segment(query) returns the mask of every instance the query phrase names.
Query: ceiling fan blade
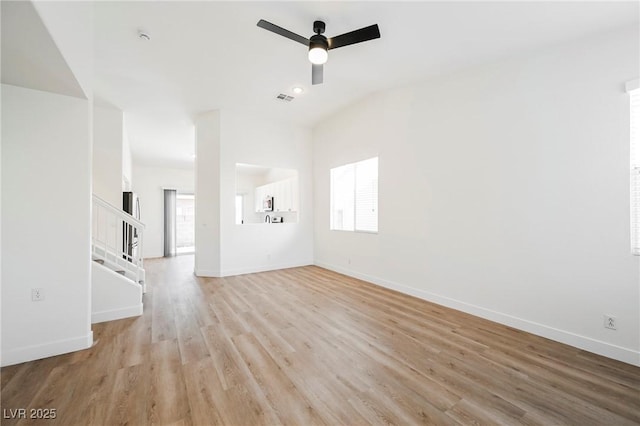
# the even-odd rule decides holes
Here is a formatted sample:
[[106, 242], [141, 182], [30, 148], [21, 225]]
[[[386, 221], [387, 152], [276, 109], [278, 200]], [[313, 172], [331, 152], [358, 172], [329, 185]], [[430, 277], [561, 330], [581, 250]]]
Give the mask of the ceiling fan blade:
[[328, 48], [333, 49], [350, 45], [378, 38], [380, 38], [380, 32], [377, 24], [375, 24], [370, 26], [366, 27], [333, 37], [328, 39]]
[[292, 40], [300, 43], [306, 46], [309, 46], [309, 39], [306, 38], [292, 32], [269, 22], [261, 19], [257, 24], [257, 26]]
[[312, 64], [312, 85], [322, 84], [323, 82], [323, 66], [321, 63], [320, 65]]

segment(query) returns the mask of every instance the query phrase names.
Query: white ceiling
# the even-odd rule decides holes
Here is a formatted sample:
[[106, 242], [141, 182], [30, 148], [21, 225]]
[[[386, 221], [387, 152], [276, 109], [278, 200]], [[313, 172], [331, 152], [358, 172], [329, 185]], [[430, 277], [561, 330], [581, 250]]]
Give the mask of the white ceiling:
[[84, 93], [68, 65], [33, 6], [31, 2], [4, 1], [0, 3], [1, 13], [1, 68], [2, 82], [8, 84], [77, 97], [85, 97]]
[[[194, 134], [193, 117], [201, 112], [213, 109], [233, 109], [290, 123], [312, 126], [341, 108], [373, 92], [398, 86], [479, 63], [622, 26], [638, 24], [639, 2], [268, 2], [188, 2], [147, 1], [143, 2], [95, 2], [95, 94], [97, 99], [122, 109], [125, 113], [134, 159], [144, 163], [183, 166], [192, 164]], [[328, 37], [377, 23], [381, 33], [380, 39], [331, 51], [324, 72], [324, 85], [310, 86], [311, 69], [304, 46], [255, 26], [259, 19], [264, 19], [306, 37], [312, 36], [312, 21], [325, 20]], [[304, 86], [305, 92], [290, 103], [274, 99], [280, 93], [290, 94], [294, 85]], [[141, 41], [136, 34], [140, 28], [149, 33], [151, 41]]]

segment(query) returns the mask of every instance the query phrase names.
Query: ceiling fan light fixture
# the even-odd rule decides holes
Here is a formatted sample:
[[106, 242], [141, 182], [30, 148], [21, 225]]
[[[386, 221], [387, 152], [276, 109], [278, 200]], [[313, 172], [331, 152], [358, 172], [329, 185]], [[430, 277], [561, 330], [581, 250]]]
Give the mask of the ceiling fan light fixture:
[[317, 65], [321, 65], [327, 62], [328, 56], [328, 43], [326, 37], [319, 35], [315, 35], [310, 38], [309, 47], [308, 57], [311, 63]]
[[319, 65], [326, 63], [328, 58], [328, 52], [321, 47], [314, 47], [309, 50], [308, 57], [311, 63]]

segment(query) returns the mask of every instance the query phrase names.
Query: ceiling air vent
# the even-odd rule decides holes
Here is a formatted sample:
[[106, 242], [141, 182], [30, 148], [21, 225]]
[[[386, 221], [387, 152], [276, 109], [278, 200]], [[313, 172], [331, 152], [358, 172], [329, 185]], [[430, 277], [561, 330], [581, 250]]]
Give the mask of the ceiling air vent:
[[279, 94], [277, 97], [277, 99], [288, 102], [293, 101], [291, 100], [296, 99], [292, 96], [291, 96], [283, 94]]

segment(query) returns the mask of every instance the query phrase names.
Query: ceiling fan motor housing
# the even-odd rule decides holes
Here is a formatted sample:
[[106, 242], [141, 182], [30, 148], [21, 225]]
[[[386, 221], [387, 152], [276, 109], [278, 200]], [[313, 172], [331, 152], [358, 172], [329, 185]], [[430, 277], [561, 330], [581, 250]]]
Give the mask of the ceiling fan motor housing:
[[314, 48], [321, 48], [325, 50], [328, 50], [328, 42], [326, 37], [322, 35], [318, 34], [315, 35], [310, 37], [309, 47], [309, 51], [310, 50]]
[[314, 21], [313, 27], [313, 31], [317, 34], [323, 34], [325, 31], [325, 23], [322, 21]]

